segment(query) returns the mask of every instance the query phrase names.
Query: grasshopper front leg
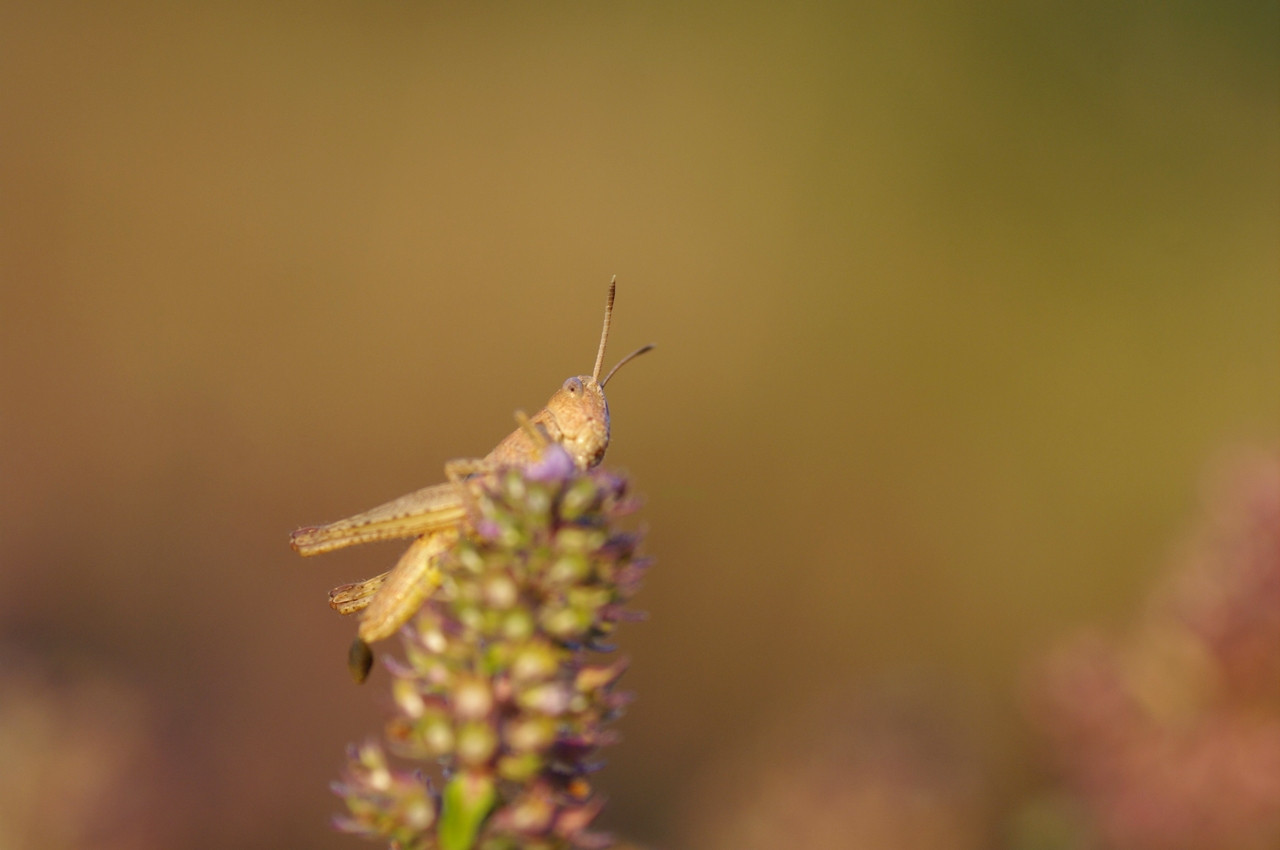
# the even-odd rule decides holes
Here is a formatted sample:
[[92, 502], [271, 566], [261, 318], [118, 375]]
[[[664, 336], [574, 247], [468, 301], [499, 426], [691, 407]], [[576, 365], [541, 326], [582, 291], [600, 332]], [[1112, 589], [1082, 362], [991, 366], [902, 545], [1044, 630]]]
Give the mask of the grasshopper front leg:
[[523, 410], [515, 410], [514, 417], [521, 430], [529, 437], [530, 441], [535, 448], [536, 455], [535, 459], [541, 458], [542, 452], [550, 443], [551, 439], [544, 428], [535, 423]]
[[457, 459], [446, 462], [444, 469], [447, 479], [453, 486], [464, 509], [466, 518], [471, 528], [475, 528], [480, 518], [480, 513], [474, 495], [467, 482], [470, 477], [491, 471], [491, 465], [484, 459]]

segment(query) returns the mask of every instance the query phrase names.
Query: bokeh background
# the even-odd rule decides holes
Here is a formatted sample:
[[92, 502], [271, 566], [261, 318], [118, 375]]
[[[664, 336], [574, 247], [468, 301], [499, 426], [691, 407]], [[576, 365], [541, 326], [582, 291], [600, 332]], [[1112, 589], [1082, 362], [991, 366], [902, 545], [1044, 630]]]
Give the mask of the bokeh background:
[[[1062, 636], [1089, 625], [1122, 630], [1197, 514], [1203, 475], [1225, 448], [1280, 438], [1280, 16], [1274, 3], [529, 4], [291, 3], [0, 3], [0, 847], [353, 847], [326, 825], [345, 744], [377, 733], [387, 702], [384, 673], [357, 689], [343, 665], [353, 626], [327, 609], [327, 589], [386, 569], [400, 549], [384, 544], [302, 561], [286, 545], [293, 527], [340, 517], [441, 479], [446, 459], [483, 454], [569, 375], [590, 371], [609, 276], [619, 284], [611, 360], [647, 341], [659, 346], [609, 385], [615, 437], [606, 462], [631, 471], [657, 564], [639, 601], [651, 617], [622, 634], [635, 702], [600, 783], [612, 798], [602, 822], [646, 848], [755, 847], [770, 833], [797, 840], [796, 811], [867, 813], [818, 826], [795, 846], [1003, 847], [1057, 780], [1025, 708], [1027, 672]], [[881, 830], [885, 778], [917, 807]]]

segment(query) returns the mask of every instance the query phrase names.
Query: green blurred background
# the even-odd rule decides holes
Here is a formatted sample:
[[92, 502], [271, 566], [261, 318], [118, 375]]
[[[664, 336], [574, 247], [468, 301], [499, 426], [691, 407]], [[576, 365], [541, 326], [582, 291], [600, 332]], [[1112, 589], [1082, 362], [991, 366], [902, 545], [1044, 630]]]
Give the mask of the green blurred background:
[[748, 755], [879, 693], [945, 717], [973, 754], [977, 805], [993, 822], [1041, 781], [1017, 697], [1027, 662], [1076, 625], [1122, 621], [1194, 512], [1199, 475], [1222, 447], [1280, 437], [1280, 15], [1272, 4], [487, 4], [348, 3], [179, 5], [140, 2], [0, 4], [0, 677], [0, 789], [0, 846], [221, 847], [358, 847], [326, 826], [344, 745], [377, 732], [386, 703], [384, 674], [356, 689], [343, 664], [354, 626], [327, 609], [327, 589], [386, 569], [400, 549], [377, 545], [304, 562], [286, 544], [293, 527], [341, 517], [440, 479], [446, 459], [483, 454], [569, 375], [590, 371], [607, 280], [619, 276], [611, 361], [645, 341], [660, 346], [609, 385], [615, 437], [606, 462], [631, 471], [657, 564], [639, 601], [651, 619], [623, 631], [635, 703], [600, 783], [612, 798], [603, 823], [648, 847], [711, 846], [717, 818], [735, 818], [724, 783], [769, 765]]

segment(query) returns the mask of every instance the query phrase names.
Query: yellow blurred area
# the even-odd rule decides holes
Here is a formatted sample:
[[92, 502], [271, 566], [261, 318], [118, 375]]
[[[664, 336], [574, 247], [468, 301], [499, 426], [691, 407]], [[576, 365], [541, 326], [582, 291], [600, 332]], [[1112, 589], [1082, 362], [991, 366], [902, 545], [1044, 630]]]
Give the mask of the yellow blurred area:
[[[343, 663], [354, 628], [324, 604], [329, 587], [386, 570], [400, 549], [379, 545], [303, 562], [286, 545], [293, 527], [342, 517], [443, 478], [445, 460], [482, 455], [568, 376], [591, 371], [607, 280], [619, 276], [610, 362], [646, 341], [659, 346], [609, 383], [614, 438], [606, 463], [631, 471], [656, 564], [639, 599], [651, 618], [622, 630], [636, 694], [600, 782], [611, 798], [602, 823], [646, 848], [717, 846], [708, 806], [728, 806], [719, 778], [758, 769], [765, 789], [782, 734], [892, 681], [962, 728], [986, 778], [955, 798], [996, 812], [1021, 798], [1038, 773], [1016, 699], [1025, 668], [1066, 630], [1126, 619], [1191, 515], [1202, 470], [1225, 447], [1280, 438], [1280, 32], [1275, 5], [999, 4], [764, 5], [232, 4], [191, 8], [143, 1], [0, 5], [0, 654], [0, 699], [35, 668], [62, 684], [30, 702], [106, 690], [130, 706], [119, 781], [147, 774], [137, 825], [123, 817], [64, 846], [348, 847], [327, 825], [344, 745], [377, 732], [385, 703], [385, 672], [355, 689]], [[950, 799], [936, 809], [980, 835]], [[796, 759], [777, 755], [778, 783], [786, 784]]]

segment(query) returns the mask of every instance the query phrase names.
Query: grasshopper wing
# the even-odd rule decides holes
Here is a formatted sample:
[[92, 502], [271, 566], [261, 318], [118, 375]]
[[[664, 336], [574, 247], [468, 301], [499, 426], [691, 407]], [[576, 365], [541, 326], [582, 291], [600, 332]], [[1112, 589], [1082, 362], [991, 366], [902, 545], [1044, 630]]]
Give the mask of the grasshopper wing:
[[300, 528], [291, 535], [291, 547], [301, 555], [314, 555], [366, 542], [417, 536], [457, 526], [465, 519], [466, 511], [459, 484], [443, 483], [424, 488], [348, 518], [324, 525]]

